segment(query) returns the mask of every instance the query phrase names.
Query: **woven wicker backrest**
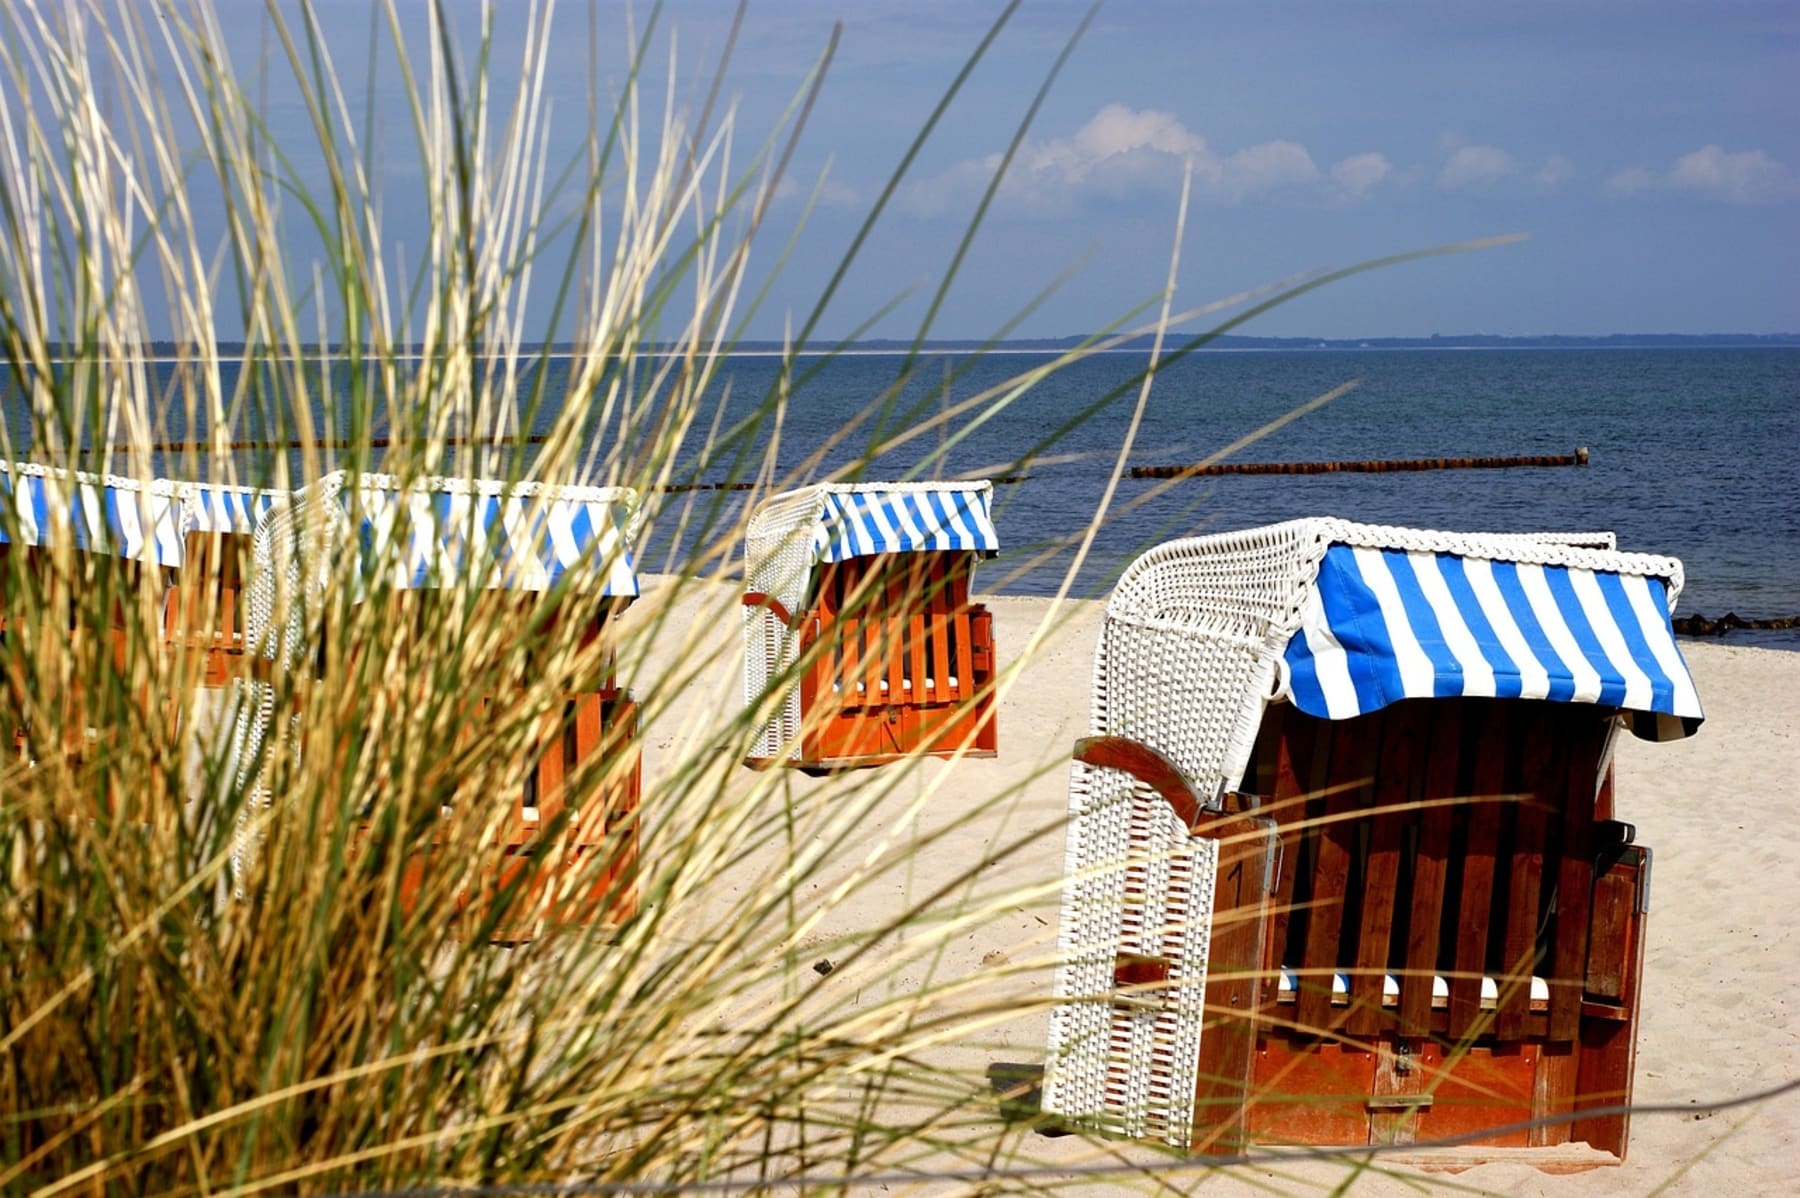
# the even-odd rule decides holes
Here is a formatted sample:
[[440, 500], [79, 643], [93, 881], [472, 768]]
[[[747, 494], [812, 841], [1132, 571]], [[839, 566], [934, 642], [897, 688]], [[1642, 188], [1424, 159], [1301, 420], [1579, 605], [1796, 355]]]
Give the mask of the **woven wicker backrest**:
[[[1057, 994], [1050, 1030], [1044, 1109], [1119, 1134], [1185, 1146], [1190, 1142], [1218, 842], [1194, 838], [1161, 797], [1122, 773], [1077, 763], [1072, 767]], [[1247, 763], [1281, 649], [1297, 617], [1314, 522], [1298, 522], [1220, 539], [1166, 543], [1146, 553], [1126, 570], [1107, 606], [1095, 660], [1091, 732], [1140, 740], [1171, 758], [1203, 794], [1214, 794]], [[1122, 952], [1170, 961], [1166, 986], [1123, 1003], [1115, 1001], [1115, 963]]]

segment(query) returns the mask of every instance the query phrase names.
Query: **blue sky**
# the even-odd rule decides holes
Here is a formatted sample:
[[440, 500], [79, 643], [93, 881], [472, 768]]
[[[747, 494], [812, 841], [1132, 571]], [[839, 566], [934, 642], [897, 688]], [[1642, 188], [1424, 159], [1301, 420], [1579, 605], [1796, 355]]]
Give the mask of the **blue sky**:
[[[931, 332], [947, 338], [991, 335], [1054, 286], [1014, 335], [1055, 336], [1093, 330], [1155, 295], [1166, 275], [1184, 169], [1193, 181], [1176, 303], [1186, 307], [1303, 272], [1469, 238], [1527, 232], [1525, 244], [1397, 267], [1335, 285], [1257, 319], [1245, 333], [1347, 337], [1444, 333], [1793, 332], [1800, 326], [1800, 8], [1789, 0], [1501, 0], [1412, 4], [1370, 0], [1118, 0], [1103, 6], [1055, 84]], [[752, 145], [778, 120], [839, 20], [843, 38], [757, 259], [772, 266], [815, 181], [819, 200], [749, 335], [775, 338], [810, 306], [917, 129], [1003, 5], [982, 0], [752, 0], [725, 91], [735, 103], [739, 144]], [[896, 301], [873, 335], [913, 334], [997, 159], [1088, 5], [1057, 0], [1025, 0], [918, 159], [828, 312], [821, 332], [841, 336]], [[647, 83], [660, 89], [674, 49], [677, 102], [698, 106], [701, 82], [722, 46], [734, 6], [721, 0], [677, 0], [667, 6]], [[567, 3], [547, 84], [567, 135], [577, 136], [586, 101], [588, 29], [584, 6]], [[599, 55], [608, 88], [624, 73], [623, 7], [600, 3]], [[346, 39], [367, 31], [367, 10], [344, 24]]]

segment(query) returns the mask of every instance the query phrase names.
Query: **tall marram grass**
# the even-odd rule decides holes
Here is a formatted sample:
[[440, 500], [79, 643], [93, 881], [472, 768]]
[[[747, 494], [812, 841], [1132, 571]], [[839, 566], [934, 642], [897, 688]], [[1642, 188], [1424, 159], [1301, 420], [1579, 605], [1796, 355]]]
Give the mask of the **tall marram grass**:
[[[30, 730], [0, 778], [0, 1189], [150, 1193], [399, 1187], [433, 1183], [761, 1183], [948, 1166], [1004, 1171], [1017, 1146], [989, 1118], [978, 1050], [996, 1028], [1044, 1003], [1058, 879], [1007, 871], [1011, 858], [1061, 832], [1019, 806], [1025, 784], [919, 762], [820, 781], [740, 767], [760, 716], [737, 703], [739, 512], [724, 492], [659, 491], [700, 467], [770, 490], [817, 478], [820, 446], [782, 446], [781, 420], [811, 380], [797, 357], [749, 421], [725, 422], [718, 370], [785, 247], [758, 240], [832, 44], [772, 139], [743, 151], [720, 86], [694, 97], [640, 95], [636, 67], [654, 41], [599, 5], [584, 26], [533, 4], [486, 14], [527, 24], [516, 63], [430, 5], [419, 37], [396, 4], [375, 7], [366, 71], [405, 96], [408, 125], [377, 129], [311, 7], [269, 7], [259, 60], [234, 60], [221, 22], [244, 18], [204, 3], [16, 2], [0, 18], [0, 336], [6, 388], [0, 457], [66, 468], [297, 489], [333, 470], [633, 486], [648, 496], [642, 538], [679, 529], [685, 564], [612, 625], [620, 679], [638, 692], [646, 747], [640, 914], [605, 936], [545, 921], [529, 943], [499, 949], [456, 901], [492, 858], [492, 837], [533, 735], [603, 662], [554, 630], [596, 617], [607, 599], [567, 586], [503, 614], [465, 581], [416, 618], [397, 620], [394, 595], [359, 595], [354, 555], [326, 556], [295, 669], [273, 674], [276, 735], [253, 761], [236, 760], [189, 657], [164, 651], [164, 576], [69, 550], [0, 555], [7, 730]], [[937, 449], [1061, 364], [925, 414], [892, 410], [917, 361], [905, 360], [894, 389], [843, 435], [874, 455], [916, 445], [916, 475], [938, 473]], [[619, 85], [580, 114], [552, 113], [540, 88], [553, 39], [582, 35], [623, 65]], [[1014, 958], [976, 978], [942, 967], [944, 948], [973, 925], [1041, 911]], [[912, 871], [927, 854], [965, 862], [936, 893], [913, 894]], [[571, 780], [576, 797], [603, 794], [624, 754]], [[426, 854], [434, 864], [416, 902], [402, 902], [403, 870]], [[541, 913], [505, 896], [483, 918], [532, 921]], [[261, 98], [270, 80], [294, 102], [277, 128]], [[587, 135], [570, 157], [551, 132], [573, 119]], [[936, 803], [972, 777], [996, 793]], [[471, 696], [514, 695], [474, 722]], [[845, 926], [858, 898], [879, 926]], [[835, 282], [796, 331], [809, 339]]]
[[[160, 616], [168, 578], [68, 550], [5, 554], [7, 726], [27, 733], [0, 773], [0, 1189], [166, 1192], [643, 1179], [664, 1185], [900, 1166], [949, 1142], [979, 1080], [920, 1060], [935, 1045], [978, 1037], [1006, 1008], [933, 975], [941, 923], [988, 918], [1002, 898], [970, 884], [892, 911], [886, 928], [833, 928], [831, 913], [958, 829], [907, 830], [942, 779], [908, 767], [823, 785], [741, 769], [754, 724], [735, 700], [736, 590], [718, 582], [739, 556], [738, 510], [706, 494], [683, 506], [649, 505], [642, 536], [679, 521], [690, 564], [613, 625], [620, 676], [638, 690], [646, 736], [682, 746], [645, 779], [641, 914], [607, 936], [546, 923], [526, 945], [499, 949], [456, 903], [491, 860], [495, 827], [537, 728], [603, 661], [554, 632], [596, 616], [605, 600], [575, 587], [542, 593], [531, 611], [501, 614], [465, 582], [411, 621], [379, 590], [359, 603], [351, 555], [331, 557], [300, 661], [272, 679], [276, 732], [255, 761], [238, 761], [189, 659], [165, 651]], [[810, 82], [775, 138], [743, 155], [723, 101], [640, 96], [628, 29], [596, 9], [587, 29], [625, 64], [621, 91], [593, 101], [581, 149], [559, 162], [541, 86], [551, 41], [582, 27], [531, 5], [521, 62], [501, 64], [434, 4], [425, 37], [408, 37], [398, 5], [376, 9], [367, 70], [404, 90], [411, 127], [373, 128], [311, 7], [269, 8], [260, 61], [233, 61], [221, 22], [242, 17], [204, 4], [25, 3], [9, 7], [0, 41], [0, 336], [8, 393], [0, 457], [66, 468], [297, 489], [331, 469], [657, 488], [699, 460], [766, 488], [794, 481], [704, 399], [747, 311], [757, 233], [812, 95]], [[276, 130], [259, 96], [272, 77], [301, 107]], [[755, 415], [775, 424], [806, 378], [796, 367]], [[401, 901], [403, 868], [427, 854], [434, 865], [416, 902]], [[834, 957], [859, 991], [812, 985], [819, 956]], [[536, 913], [508, 891], [484, 918], [530, 921]], [[474, 723], [469, 696], [515, 695]], [[572, 781], [578, 798], [609, 785], [598, 767]], [[860, 837], [873, 820], [892, 829], [886, 847]], [[859, 969], [859, 955], [881, 942], [902, 946]], [[401, 212], [418, 216], [405, 246], [393, 231]], [[1007, 402], [1027, 380], [972, 404]], [[572, 345], [566, 367], [539, 347]], [[151, 341], [177, 360], [159, 372]]]

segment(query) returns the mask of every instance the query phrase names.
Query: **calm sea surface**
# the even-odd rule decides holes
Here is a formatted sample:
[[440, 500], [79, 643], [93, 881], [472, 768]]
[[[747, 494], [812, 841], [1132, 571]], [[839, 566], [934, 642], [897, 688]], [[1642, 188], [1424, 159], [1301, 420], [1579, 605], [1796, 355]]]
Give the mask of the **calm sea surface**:
[[[1200, 479], [1167, 486], [1124, 478], [1073, 594], [1099, 597], [1134, 554], [1161, 540], [1313, 515], [1457, 530], [1615, 530], [1623, 549], [1679, 556], [1687, 571], [1678, 613], [1766, 618], [1800, 616], [1800, 349], [1620, 349], [1235, 352], [1202, 352], [1159, 373], [1127, 460], [1132, 465], [1196, 463], [1332, 389], [1354, 381], [1354, 390], [1237, 451], [1230, 460], [1253, 462], [1569, 454], [1582, 445], [1591, 455], [1588, 467]], [[807, 363], [783, 424], [755, 418], [779, 370], [774, 357], [734, 356], [722, 369], [723, 420], [702, 419], [721, 431], [742, 419], [744, 434], [703, 455], [706, 426], [692, 434], [676, 481], [720, 482], [739, 476], [774, 440], [779, 468], [792, 472], [823, 447], [822, 469], [836, 468], [900, 433], [914, 438], [876, 460], [866, 477], [1024, 476], [996, 489], [996, 514], [1004, 552], [980, 577], [982, 588], [1021, 595], [1053, 592], [1072, 558], [1069, 546], [1096, 509], [1130, 425], [1142, 355], [1110, 354], [1068, 367], [977, 420], [973, 412], [929, 428], [931, 418], [1049, 360], [1039, 355], [1000, 353], [977, 358], [934, 357], [875, 419], [857, 422], [892, 385], [902, 365], [898, 355], [861, 354]], [[671, 493], [655, 538], [639, 552], [644, 569], [668, 570], [692, 553], [709, 518], [730, 517], [742, 495], [718, 490]], [[1728, 642], [1800, 649], [1800, 632], [1733, 632]], [[554, 397], [567, 386], [557, 363], [546, 380]], [[614, 434], [596, 426], [598, 448]]]
[[[1334, 388], [1354, 380], [1354, 390], [1239, 450], [1230, 460], [1253, 462], [1571, 454], [1578, 445], [1590, 450], [1588, 467], [1200, 479], [1167, 486], [1124, 478], [1074, 593], [1100, 595], [1134, 554], [1161, 540], [1315, 515], [1456, 530], [1615, 530], [1624, 549], [1682, 558], [1687, 579], [1678, 612], [1762, 618], [1800, 616], [1800, 350], [1669, 350], [1219, 351], [1191, 356], [1158, 374], [1128, 461], [1133, 465], [1196, 463]], [[1121, 353], [1059, 371], [971, 430], [966, 419], [929, 431], [876, 464], [871, 477], [896, 477], [961, 432], [933, 473], [1025, 474], [1024, 482], [997, 487], [996, 512], [1004, 553], [985, 569], [981, 585], [1004, 593], [1041, 594], [1054, 590], [1073, 555], [1062, 546], [1092, 516], [1127, 432], [1144, 358]], [[895, 378], [900, 358], [872, 354], [833, 360], [801, 387], [781, 435], [780, 462], [788, 466], [845, 428]], [[949, 384], [950, 402], [966, 399], [1044, 361], [1027, 355], [999, 354], [974, 361], [945, 360], [898, 403], [885, 431], [914, 428], [943, 409], [944, 376], [961, 369]], [[740, 357], [725, 370], [734, 396], [761, 397], [775, 374], [772, 360]], [[1800, 648], [1800, 632], [1733, 632], [1729, 643]], [[871, 433], [859, 428], [827, 460], [844, 462], [871, 443]]]

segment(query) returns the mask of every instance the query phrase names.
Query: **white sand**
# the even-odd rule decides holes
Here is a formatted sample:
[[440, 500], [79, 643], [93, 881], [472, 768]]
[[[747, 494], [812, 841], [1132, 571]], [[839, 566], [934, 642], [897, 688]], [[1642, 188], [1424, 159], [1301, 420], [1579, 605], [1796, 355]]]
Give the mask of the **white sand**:
[[[1070, 746], [1086, 730], [1097, 604], [1069, 604], [1059, 624], [1023, 665], [1001, 706], [997, 760], [893, 766], [823, 780], [780, 772], [798, 798], [820, 810], [883, 790], [879, 803], [851, 824], [801, 899], [818, 917], [798, 952], [841, 963], [858, 943], [875, 949], [816, 982], [820, 1004], [871, 1005], [887, 994], [966, 979], [980, 996], [1015, 1008], [983, 1032], [933, 1050], [936, 1060], [978, 1075], [990, 1061], [1041, 1063], [1063, 846], [1061, 833]], [[1623, 738], [1617, 757], [1617, 811], [1656, 852], [1635, 1099], [1647, 1106], [1726, 1100], [1800, 1077], [1800, 836], [1793, 813], [1800, 786], [1800, 654], [1687, 642], [1685, 650], [1709, 718], [1695, 738], [1668, 745]], [[1800, 1093], [1757, 1105], [1709, 1114], [1643, 1112], [1633, 1118], [1628, 1162], [1569, 1176], [1551, 1176], [1510, 1160], [1447, 1176], [1383, 1163], [1355, 1184], [1358, 1193], [1417, 1193], [1419, 1186], [1514, 1194], [1732, 1194], [1791, 1193], [1800, 1182]], [[703, 586], [681, 595], [673, 624], [720, 651], [646, 727], [646, 864], [654, 870], [667, 836], [653, 807], [656, 783], [700, 748], [712, 723], [741, 704], [735, 594]], [[1161, 1162], [1156, 1150], [1104, 1140], [1004, 1132], [992, 1105], [975, 1104], [958, 1138], [1004, 1142], [1008, 1159], [1060, 1168], [1110, 1161]], [[1279, 1162], [1214, 1174], [1199, 1169], [1169, 1175], [1173, 1185], [1229, 1193], [1320, 1192], [1345, 1180], [1342, 1164]], [[990, 598], [1003, 667], [1016, 663], [1051, 607], [1043, 599]], [[869, 941], [899, 910], [945, 888], [952, 894], [934, 905], [948, 920], [998, 898], [973, 918]], [[647, 661], [621, 663], [627, 683], [644, 694], [681, 660], [679, 638], [659, 633]], [[746, 866], [719, 876], [714, 911], [768, 881]], [[718, 801], [748, 792], [765, 776], [721, 760]], [[832, 881], [851, 877], [870, 855], [905, 865], [831, 898]], [[1043, 834], [1007, 860], [983, 866], [1002, 844], [1033, 828]], [[651, 582], [638, 619], [654, 611], [668, 584]], [[1145, 1188], [1143, 1177], [1093, 1186]]]

